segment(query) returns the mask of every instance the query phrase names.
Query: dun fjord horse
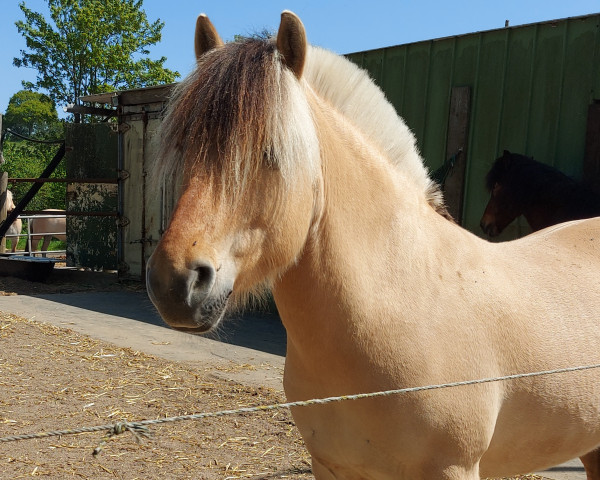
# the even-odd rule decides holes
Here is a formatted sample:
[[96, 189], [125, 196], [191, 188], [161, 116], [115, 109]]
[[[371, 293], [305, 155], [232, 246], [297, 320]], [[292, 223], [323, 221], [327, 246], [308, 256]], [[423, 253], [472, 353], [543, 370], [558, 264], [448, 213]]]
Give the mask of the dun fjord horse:
[[486, 186], [491, 196], [481, 220], [480, 225], [484, 232], [493, 237], [498, 235], [518, 216], [523, 215], [533, 232], [562, 222], [600, 216], [600, 193], [549, 166], [522, 155], [504, 151], [504, 155], [496, 160], [486, 177]]
[[[15, 254], [19, 240], [19, 236], [22, 230], [22, 220], [18, 217], [11, 225], [8, 229], [6, 235], [7, 239], [11, 240], [11, 252]], [[7, 213], [11, 213], [16, 207], [14, 201], [12, 193], [9, 189], [6, 192], [7, 196], [6, 200], [7, 204]]]
[[[431, 205], [440, 207], [415, 147], [415, 140], [376, 87], [357, 68], [337, 56], [307, 45], [304, 28], [294, 13], [284, 12], [275, 41], [251, 39], [224, 45], [206, 16], [198, 17], [195, 40], [197, 68], [177, 89], [165, 118], [158, 172], [166, 179], [178, 178], [181, 194], [169, 225], [147, 265], [148, 294], [165, 320], [174, 328], [199, 334], [216, 327], [228, 310], [265, 285], [271, 287], [288, 336], [284, 386], [290, 400], [386, 390], [590, 364], [600, 359], [600, 220], [576, 221], [511, 242], [493, 244], [479, 238], [444, 218]], [[600, 416], [600, 371], [583, 371], [293, 409], [293, 416], [311, 454], [316, 479], [475, 479], [536, 471], [580, 455], [591, 479], [599, 479]]]

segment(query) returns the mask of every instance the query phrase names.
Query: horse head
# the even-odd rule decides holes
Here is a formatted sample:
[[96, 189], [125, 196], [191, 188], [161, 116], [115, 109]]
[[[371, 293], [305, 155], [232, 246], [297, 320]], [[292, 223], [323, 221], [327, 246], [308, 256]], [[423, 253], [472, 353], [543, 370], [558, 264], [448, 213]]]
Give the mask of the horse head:
[[485, 233], [491, 237], [497, 236], [514, 220], [523, 213], [522, 205], [520, 205], [518, 192], [515, 191], [515, 186], [511, 179], [511, 170], [517, 157], [522, 157], [505, 150], [502, 156], [497, 159], [488, 173], [486, 177], [486, 187], [490, 195], [487, 205], [480, 221], [480, 226]]
[[164, 122], [163, 155], [160, 159], [162, 177], [184, 173], [178, 181], [181, 194], [169, 225], [147, 265], [147, 286], [150, 297], [164, 319], [173, 327], [193, 333], [203, 333], [215, 327], [228, 309], [271, 282], [295, 261], [305, 245], [315, 214], [315, 194], [319, 173], [319, 144], [302, 77], [307, 47], [304, 26], [294, 14], [286, 11], [282, 14], [280, 28], [275, 41], [254, 39], [224, 44], [207, 17], [203, 14], [197, 20], [195, 36], [196, 69], [177, 89]]

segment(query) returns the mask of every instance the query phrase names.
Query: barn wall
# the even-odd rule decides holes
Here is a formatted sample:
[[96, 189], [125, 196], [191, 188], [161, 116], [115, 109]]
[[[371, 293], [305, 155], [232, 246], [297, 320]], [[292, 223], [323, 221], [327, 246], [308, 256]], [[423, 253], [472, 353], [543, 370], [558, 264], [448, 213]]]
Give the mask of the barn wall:
[[[492, 163], [505, 149], [526, 154], [578, 178], [583, 174], [588, 108], [600, 95], [600, 14], [477, 33], [350, 54], [348, 58], [367, 70], [416, 135], [421, 153], [432, 172], [442, 165], [447, 155], [446, 149], [450, 95], [453, 87], [469, 86], [471, 90], [470, 112], [462, 218], [463, 226], [480, 235], [479, 220], [489, 197], [483, 186], [485, 176]], [[525, 221], [521, 219], [508, 228], [502, 239], [513, 238], [529, 231]]]
[[156, 153], [156, 133], [160, 123], [160, 114], [164, 106], [164, 102], [153, 102], [123, 107], [123, 112], [119, 119], [122, 145], [122, 168], [126, 173], [121, 185], [121, 209], [123, 213], [122, 230], [122, 259], [121, 270], [127, 275], [141, 278], [144, 274], [146, 261], [160, 238], [164, 223], [161, 197], [151, 191], [149, 183], [151, 179], [147, 175], [147, 165]]

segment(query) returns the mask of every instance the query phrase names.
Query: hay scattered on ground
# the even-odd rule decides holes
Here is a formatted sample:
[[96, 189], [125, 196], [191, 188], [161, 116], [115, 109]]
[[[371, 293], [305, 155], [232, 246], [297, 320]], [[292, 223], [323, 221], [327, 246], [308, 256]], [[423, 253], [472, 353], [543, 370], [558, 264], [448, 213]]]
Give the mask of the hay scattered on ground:
[[[170, 362], [126, 348], [121, 348], [54, 326], [0, 313], [0, 436], [105, 424], [120, 421], [134, 421], [283, 402], [283, 394], [270, 389], [249, 387], [217, 379], [209, 366], [200, 372], [184, 364]], [[140, 444], [128, 433], [109, 439], [98, 457], [91, 454], [104, 437], [103, 432], [0, 444], [0, 470], [3, 478], [14, 479], [35, 476], [50, 478], [187, 479], [234, 479], [238, 478], [301, 479], [311, 478], [309, 457], [288, 410], [159, 425], [151, 428], [154, 436]]]

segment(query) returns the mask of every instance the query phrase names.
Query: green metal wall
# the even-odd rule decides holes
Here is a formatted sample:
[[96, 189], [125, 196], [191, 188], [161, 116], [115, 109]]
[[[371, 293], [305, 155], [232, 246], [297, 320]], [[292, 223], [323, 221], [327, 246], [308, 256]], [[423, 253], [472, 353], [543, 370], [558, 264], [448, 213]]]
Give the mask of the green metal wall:
[[[600, 97], [600, 13], [587, 16], [501, 29], [350, 54], [346, 56], [368, 71], [416, 135], [422, 155], [432, 171], [442, 165], [446, 154], [446, 141], [451, 87], [468, 86], [472, 89], [463, 214], [463, 226], [480, 235], [479, 220], [487, 202], [488, 195], [483, 186], [485, 175], [493, 162], [505, 149], [532, 156], [577, 178], [582, 176], [588, 106]], [[521, 220], [511, 226], [502, 238], [511, 238], [527, 232], [526, 223]]]

